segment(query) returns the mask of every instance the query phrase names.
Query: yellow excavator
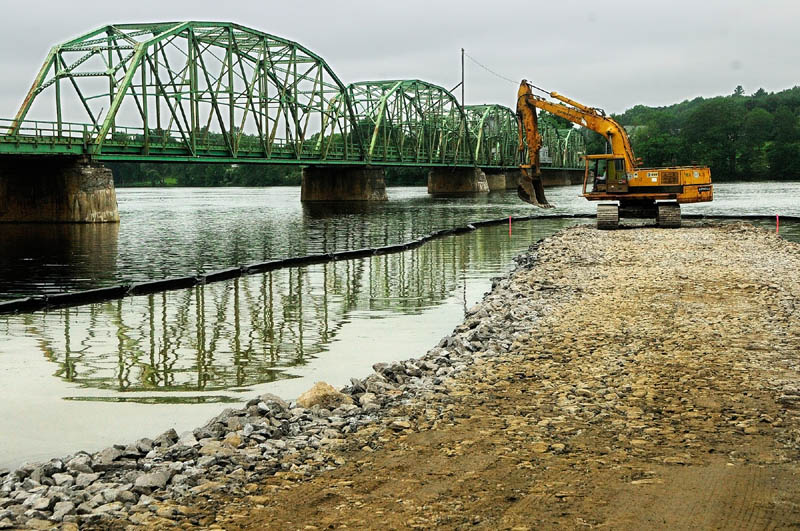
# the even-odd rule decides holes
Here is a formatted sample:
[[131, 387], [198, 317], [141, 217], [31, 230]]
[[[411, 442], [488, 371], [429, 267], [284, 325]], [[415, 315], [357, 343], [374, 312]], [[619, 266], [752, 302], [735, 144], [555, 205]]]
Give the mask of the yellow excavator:
[[[553, 207], [546, 199], [542, 183], [539, 156], [542, 140], [538, 127], [537, 109], [541, 109], [601, 134], [611, 146], [611, 153], [586, 155], [582, 196], [591, 201], [615, 201], [597, 205], [597, 228], [602, 229], [617, 229], [620, 217], [655, 219], [660, 227], [681, 227], [680, 204], [713, 201], [713, 187], [709, 168], [700, 166], [640, 168], [625, 129], [600, 109], [588, 107], [555, 92], [546, 92], [522, 79], [518, 93], [517, 108], [519, 132], [519, 147], [522, 152], [527, 146], [528, 162], [521, 165], [521, 176], [518, 191], [520, 198], [536, 206], [546, 208]], [[559, 102], [553, 102], [533, 94], [532, 89], [540, 90]]]

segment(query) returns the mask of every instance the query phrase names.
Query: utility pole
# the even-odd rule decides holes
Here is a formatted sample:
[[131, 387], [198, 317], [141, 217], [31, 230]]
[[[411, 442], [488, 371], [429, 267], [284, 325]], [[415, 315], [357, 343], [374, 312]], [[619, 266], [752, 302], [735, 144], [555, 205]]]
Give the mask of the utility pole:
[[464, 48], [461, 48], [461, 104], [462, 108], [464, 107], [465, 99], [464, 76], [464, 58], [465, 52]]
[[465, 54], [464, 48], [461, 48], [461, 80], [458, 84], [451, 88], [449, 92], [452, 94], [457, 88], [461, 87], [461, 101], [460, 103], [463, 110], [465, 102], [464, 76]]

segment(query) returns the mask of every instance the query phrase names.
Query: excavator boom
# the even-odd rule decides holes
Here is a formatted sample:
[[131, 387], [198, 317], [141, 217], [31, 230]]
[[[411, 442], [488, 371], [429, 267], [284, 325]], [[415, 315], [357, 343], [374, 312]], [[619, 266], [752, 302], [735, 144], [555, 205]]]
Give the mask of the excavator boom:
[[[517, 194], [524, 200], [539, 207], [551, 207], [544, 195], [539, 157], [542, 139], [538, 129], [537, 109], [541, 109], [598, 133], [606, 139], [611, 147], [611, 154], [587, 155], [582, 196], [592, 201], [617, 201], [620, 203], [598, 205], [598, 228], [616, 228], [620, 214], [631, 217], [655, 217], [660, 226], [680, 226], [680, 204], [709, 201], [714, 198], [709, 168], [696, 166], [661, 168], [639, 168], [628, 136], [624, 128], [600, 109], [589, 107], [555, 92], [543, 91], [556, 102], [533, 95], [530, 83], [523, 79], [518, 90], [517, 113], [519, 120], [519, 150], [528, 149], [527, 162], [520, 165], [522, 174]], [[586, 189], [591, 180], [591, 190]], [[590, 171], [590, 164], [594, 164], [594, 169]]]
[[625, 161], [625, 171], [630, 174], [636, 168], [635, 159], [629, 139], [623, 127], [599, 109], [586, 106], [555, 92], [550, 92], [549, 95], [561, 103], [552, 102], [532, 94], [531, 86], [523, 79], [518, 90], [517, 111], [520, 121], [520, 150], [524, 149], [523, 135], [527, 144], [529, 163], [521, 165], [522, 174], [518, 194], [522, 199], [537, 206], [552, 206], [547, 202], [542, 185], [539, 158], [539, 151], [542, 141], [538, 130], [537, 109], [541, 109], [597, 132], [606, 138], [611, 145], [613, 153]]
[[614, 155], [624, 158], [627, 172], [633, 171], [636, 165], [633, 150], [628, 136], [624, 128], [600, 109], [589, 107], [579, 103], [556, 92], [550, 92], [549, 96], [563, 103], [552, 102], [532, 94], [531, 88], [527, 81], [523, 79], [518, 92], [518, 110], [526, 107], [532, 111], [538, 108], [599, 133], [609, 141]]

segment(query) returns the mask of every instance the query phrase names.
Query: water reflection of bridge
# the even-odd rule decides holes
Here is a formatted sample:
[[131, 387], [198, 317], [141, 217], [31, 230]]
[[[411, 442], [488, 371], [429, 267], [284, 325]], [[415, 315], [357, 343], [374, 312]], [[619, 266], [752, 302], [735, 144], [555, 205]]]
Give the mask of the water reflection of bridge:
[[[504, 205], [493, 204], [484, 196], [446, 200], [431, 200], [427, 197], [410, 199], [379, 205], [368, 203], [311, 203], [295, 211], [275, 213], [257, 203], [234, 204], [206, 213], [185, 210], [163, 218], [151, 213], [135, 215], [127, 224], [15, 224], [5, 225], [0, 233], [0, 300], [22, 297], [48, 295], [207, 272], [238, 265], [296, 256], [383, 246], [411, 240], [444, 228], [463, 225], [474, 219], [503, 215], [507, 209]], [[165, 235], [164, 219], [178, 227]], [[206, 222], [211, 217], [225, 218], [225, 222]]]
[[404, 253], [281, 270], [180, 291], [173, 291], [46, 313], [4, 317], [7, 333], [35, 337], [44, 355], [58, 365], [57, 377], [92, 388], [111, 391], [211, 391], [243, 387], [285, 378], [284, 371], [322, 353], [359, 311], [369, 312], [369, 318], [383, 318], [399, 313], [418, 313], [453, 296], [464, 271], [479, 263], [511, 255], [511, 242], [488, 229], [437, 241]]

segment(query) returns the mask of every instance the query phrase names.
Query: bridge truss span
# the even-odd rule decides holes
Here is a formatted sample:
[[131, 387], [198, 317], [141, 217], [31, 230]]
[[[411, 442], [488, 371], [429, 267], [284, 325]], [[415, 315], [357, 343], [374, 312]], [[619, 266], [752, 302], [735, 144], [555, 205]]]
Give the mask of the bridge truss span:
[[[54, 153], [64, 151], [64, 144], [102, 159], [107, 156], [117, 160], [226, 160], [300, 161], [304, 160], [357, 161], [362, 159], [360, 139], [348, 100], [331, 101], [345, 90], [342, 83], [323, 59], [297, 43], [232, 23], [198, 22], [108, 25], [52, 48], [14, 120], [4, 126], [6, 134], [24, 139], [51, 133]], [[28, 119], [33, 106], [52, 97], [57, 119], [47, 123]], [[330, 133], [322, 143], [316, 140], [323, 122]], [[34, 149], [43, 150], [39, 141]]]
[[[400, 166], [509, 169], [518, 167], [524, 153], [518, 151], [516, 116], [512, 110], [501, 105], [477, 105], [462, 107], [451, 92], [440, 86], [419, 79], [372, 81], [344, 84], [322, 58], [296, 42], [232, 23], [190, 21], [107, 25], [52, 47], [14, 119], [0, 119], [0, 156], [33, 155], [70, 155], [95, 161], [281, 163], [309, 166]], [[575, 147], [579, 134], [551, 134], [554, 140], [549, 150], [558, 166], [580, 167]]]
[[394, 165], [436, 166], [475, 165], [471, 147], [472, 140], [464, 113], [454, 96], [445, 88], [420, 80], [383, 80], [357, 82], [347, 86], [344, 98], [351, 101], [365, 146], [365, 158], [367, 162]]
[[515, 113], [509, 108], [498, 104], [486, 104], [484, 105], [470, 105], [464, 107], [471, 135], [474, 139], [474, 151], [473, 158], [480, 167], [514, 167], [519, 165], [520, 157], [517, 138], [517, 121]]

